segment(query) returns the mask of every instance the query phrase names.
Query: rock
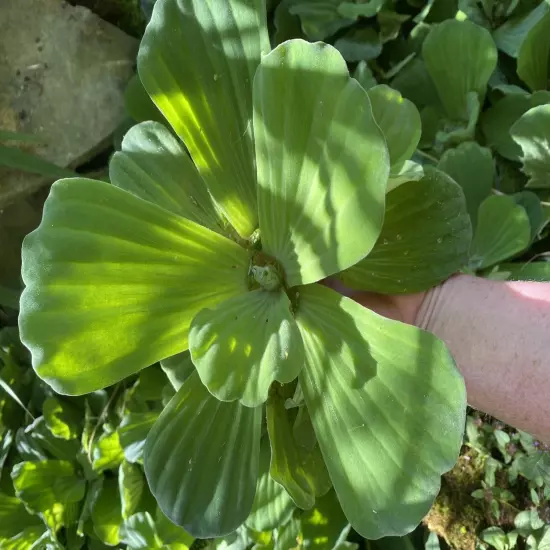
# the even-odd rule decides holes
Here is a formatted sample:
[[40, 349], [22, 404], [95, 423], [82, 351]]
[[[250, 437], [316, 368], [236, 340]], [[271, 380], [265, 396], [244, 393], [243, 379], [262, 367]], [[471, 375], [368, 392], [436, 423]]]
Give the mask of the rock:
[[[75, 167], [85, 162], [111, 143], [111, 136], [124, 117], [123, 91], [134, 70], [138, 41], [102, 20], [85, 8], [72, 6], [61, 0], [1, 0], [0, 21], [2, 36], [0, 43], [0, 129], [39, 135], [44, 140], [40, 144], [25, 148], [63, 167]], [[50, 181], [42, 177], [0, 168], [0, 209], [19, 198], [25, 197]]]

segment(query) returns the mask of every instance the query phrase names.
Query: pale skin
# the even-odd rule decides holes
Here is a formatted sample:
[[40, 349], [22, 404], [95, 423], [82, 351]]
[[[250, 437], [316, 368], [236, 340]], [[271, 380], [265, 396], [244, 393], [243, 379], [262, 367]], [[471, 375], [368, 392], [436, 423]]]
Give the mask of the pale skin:
[[465, 380], [469, 405], [519, 429], [528, 432], [546, 443], [550, 443], [550, 283], [492, 281], [463, 274], [452, 277], [444, 283], [427, 292], [403, 296], [385, 296], [366, 292], [352, 291], [331, 280], [328, 285], [382, 315], [418, 326], [433, 333], [447, 344]]

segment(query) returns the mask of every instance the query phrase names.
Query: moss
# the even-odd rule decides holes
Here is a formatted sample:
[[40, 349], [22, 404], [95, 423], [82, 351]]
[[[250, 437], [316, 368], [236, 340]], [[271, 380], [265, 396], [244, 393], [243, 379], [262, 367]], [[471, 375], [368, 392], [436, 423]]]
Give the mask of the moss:
[[136, 37], [141, 37], [145, 28], [146, 22], [140, 6], [140, 0], [69, 0], [70, 4], [83, 6], [88, 8], [98, 16], [118, 27], [125, 32]]
[[451, 548], [458, 550], [474, 550], [477, 538], [476, 534], [485, 520], [484, 510], [481, 504], [471, 497], [471, 493], [479, 487], [483, 474], [483, 461], [467, 450], [459, 459], [454, 468], [443, 476], [441, 490], [431, 510], [424, 520], [425, 525], [445, 540]]

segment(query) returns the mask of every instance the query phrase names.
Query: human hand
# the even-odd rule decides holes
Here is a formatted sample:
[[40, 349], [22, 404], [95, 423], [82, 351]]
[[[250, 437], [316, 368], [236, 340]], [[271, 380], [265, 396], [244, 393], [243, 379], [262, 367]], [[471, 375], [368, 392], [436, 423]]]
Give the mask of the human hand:
[[423, 292], [403, 295], [384, 295], [372, 292], [354, 290], [346, 287], [342, 282], [334, 278], [328, 278], [323, 281], [323, 284], [375, 312], [385, 317], [413, 325], [419, 323], [418, 314], [427, 292]]

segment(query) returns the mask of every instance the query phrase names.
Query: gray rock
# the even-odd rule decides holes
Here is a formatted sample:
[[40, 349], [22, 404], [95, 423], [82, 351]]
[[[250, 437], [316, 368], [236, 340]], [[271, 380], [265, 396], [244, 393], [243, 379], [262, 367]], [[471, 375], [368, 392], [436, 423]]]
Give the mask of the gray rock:
[[[123, 94], [124, 88], [133, 72], [139, 42], [97, 17], [86, 8], [72, 6], [60, 0], [1, 0], [0, 17], [0, 129], [36, 134], [43, 138], [43, 143], [25, 148], [63, 167], [76, 167], [110, 144], [111, 136], [124, 117]], [[0, 167], [0, 209], [17, 199], [29, 195], [43, 185], [52, 182], [42, 177]]]

